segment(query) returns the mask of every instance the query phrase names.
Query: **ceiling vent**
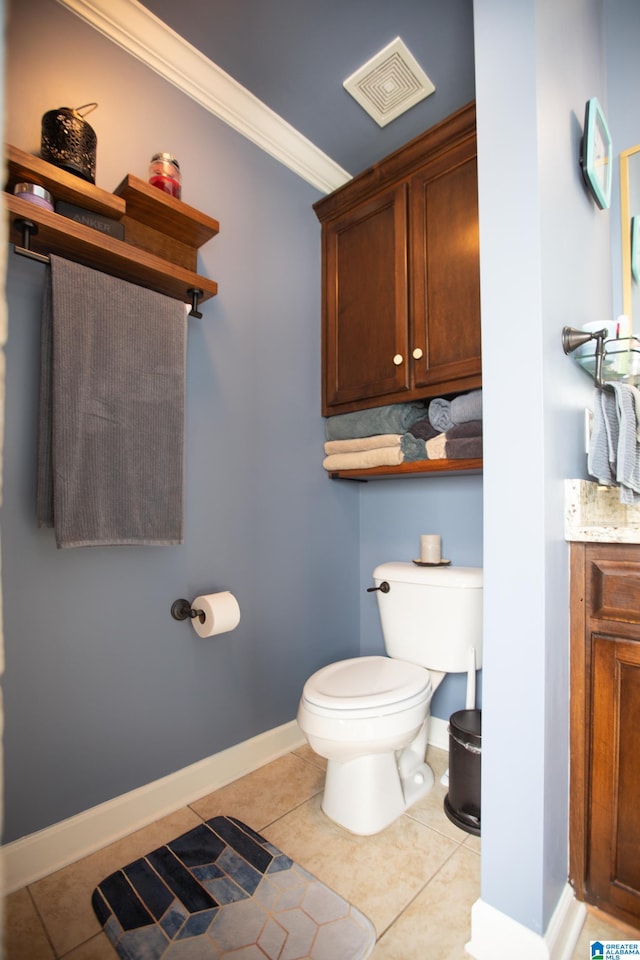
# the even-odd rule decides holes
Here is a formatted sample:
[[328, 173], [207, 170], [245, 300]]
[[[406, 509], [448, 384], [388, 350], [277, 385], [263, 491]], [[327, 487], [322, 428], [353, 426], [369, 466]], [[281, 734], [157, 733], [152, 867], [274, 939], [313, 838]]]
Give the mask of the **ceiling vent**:
[[435, 86], [419, 65], [402, 40], [398, 37], [344, 81], [343, 86], [375, 121], [382, 127], [434, 92]]

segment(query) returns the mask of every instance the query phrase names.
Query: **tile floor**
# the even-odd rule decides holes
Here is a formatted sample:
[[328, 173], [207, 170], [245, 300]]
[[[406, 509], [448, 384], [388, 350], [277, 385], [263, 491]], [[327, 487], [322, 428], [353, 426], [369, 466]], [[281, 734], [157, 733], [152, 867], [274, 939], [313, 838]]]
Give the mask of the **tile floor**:
[[[319, 810], [325, 762], [305, 746], [84, 859], [7, 896], [5, 904], [5, 960], [114, 960], [116, 954], [93, 913], [90, 900], [93, 888], [113, 870], [215, 815], [230, 814], [247, 823], [365, 913], [375, 925], [378, 939], [372, 960], [463, 960], [470, 933], [470, 909], [480, 892], [480, 840], [455, 827], [443, 813], [444, 788], [439, 780], [447, 765], [447, 753], [430, 746], [427, 757], [437, 777], [432, 792], [381, 834], [366, 838], [352, 836], [329, 821]], [[590, 912], [572, 960], [588, 960], [590, 939], [637, 939], [640, 934], [601, 914]]]

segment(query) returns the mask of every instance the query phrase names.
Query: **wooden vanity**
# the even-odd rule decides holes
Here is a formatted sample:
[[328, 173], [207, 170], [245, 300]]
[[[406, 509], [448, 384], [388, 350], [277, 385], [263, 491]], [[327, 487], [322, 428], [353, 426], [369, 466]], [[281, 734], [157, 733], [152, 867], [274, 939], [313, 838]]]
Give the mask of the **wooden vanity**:
[[585, 484], [595, 512], [596, 497], [609, 503], [616, 517], [593, 516], [582, 523], [569, 524], [566, 537], [570, 542], [570, 690], [570, 880], [578, 897], [631, 924], [640, 927], [640, 507], [620, 507], [617, 488], [599, 489], [595, 483], [570, 481]]

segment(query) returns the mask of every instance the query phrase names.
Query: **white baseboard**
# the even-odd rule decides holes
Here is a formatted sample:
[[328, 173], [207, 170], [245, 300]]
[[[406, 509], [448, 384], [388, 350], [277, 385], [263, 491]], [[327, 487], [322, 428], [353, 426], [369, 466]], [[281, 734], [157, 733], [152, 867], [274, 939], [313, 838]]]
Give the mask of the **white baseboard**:
[[[52, 873], [165, 816], [306, 743], [295, 720], [209, 757], [169, 775], [4, 846], [0, 850], [4, 874], [4, 891], [8, 894]], [[448, 750], [448, 722], [431, 717], [429, 742], [433, 745]]]
[[466, 952], [476, 960], [512, 960], [516, 957], [520, 960], [571, 960], [586, 914], [585, 904], [576, 900], [572, 888], [566, 884], [544, 936], [536, 933], [480, 899], [472, 907], [471, 941], [465, 945]]
[[157, 820], [306, 743], [295, 720], [293, 720], [169, 775], [4, 846], [0, 850], [4, 875], [4, 893], [8, 894], [52, 873]]

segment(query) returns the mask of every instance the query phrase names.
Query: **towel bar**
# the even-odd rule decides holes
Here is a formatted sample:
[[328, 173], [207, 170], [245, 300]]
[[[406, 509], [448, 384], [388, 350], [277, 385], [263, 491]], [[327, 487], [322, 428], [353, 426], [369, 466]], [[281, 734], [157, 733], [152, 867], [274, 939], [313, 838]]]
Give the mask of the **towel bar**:
[[[31, 237], [38, 233], [38, 226], [33, 221], [22, 218], [17, 218], [14, 222], [17, 227], [22, 231], [22, 245], [14, 244], [14, 252], [18, 255], [23, 256], [41, 263], [49, 264], [50, 260], [49, 256], [38, 253], [30, 248]], [[190, 288], [186, 291], [191, 304], [189, 315], [199, 319], [202, 315], [198, 308], [200, 299], [203, 295], [203, 290], [198, 288]]]

